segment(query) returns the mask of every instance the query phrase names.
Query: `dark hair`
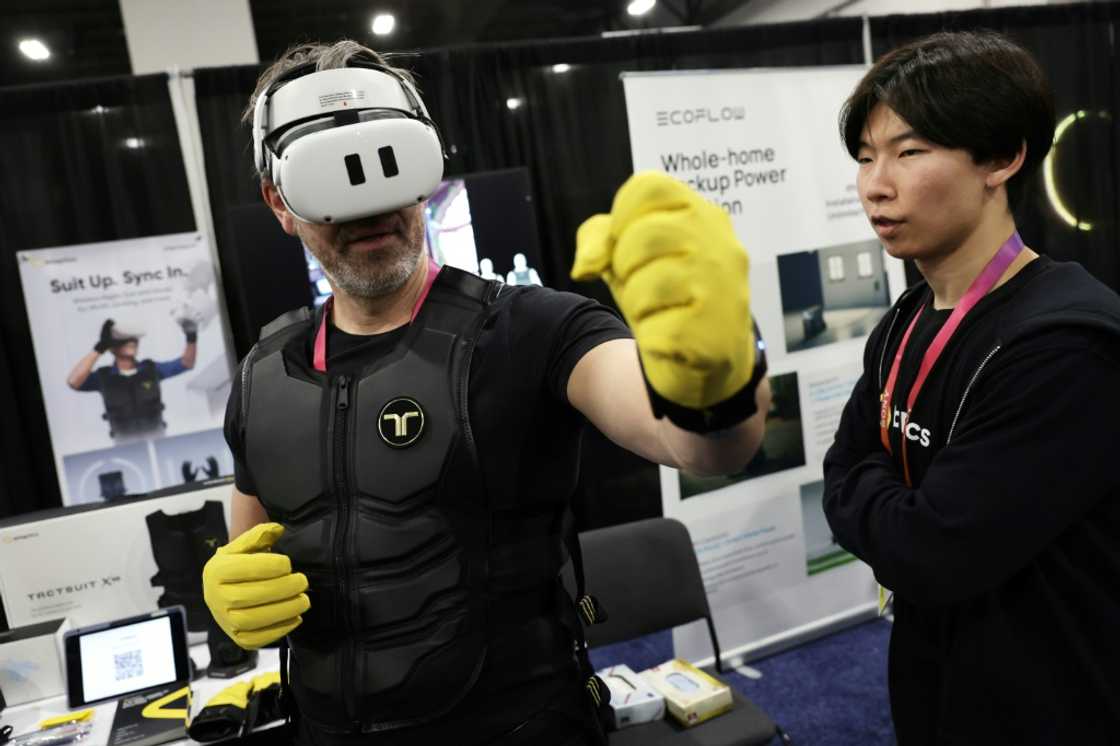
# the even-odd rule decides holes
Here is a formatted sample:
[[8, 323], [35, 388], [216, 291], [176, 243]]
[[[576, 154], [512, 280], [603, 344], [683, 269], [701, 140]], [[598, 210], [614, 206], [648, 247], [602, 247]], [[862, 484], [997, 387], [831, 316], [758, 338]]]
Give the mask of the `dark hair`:
[[923, 138], [945, 147], [968, 150], [976, 163], [1015, 156], [1024, 140], [1027, 147], [1023, 168], [1008, 181], [1009, 203], [1014, 205], [1028, 176], [1040, 165], [1051, 147], [1055, 124], [1055, 112], [1050, 85], [1035, 59], [1024, 49], [1000, 34], [990, 31], [937, 33], [902, 46], [881, 57], [862, 79], [841, 109], [839, 122], [842, 137], [849, 154], [856, 159], [862, 132], [871, 111], [879, 102], [888, 106]]

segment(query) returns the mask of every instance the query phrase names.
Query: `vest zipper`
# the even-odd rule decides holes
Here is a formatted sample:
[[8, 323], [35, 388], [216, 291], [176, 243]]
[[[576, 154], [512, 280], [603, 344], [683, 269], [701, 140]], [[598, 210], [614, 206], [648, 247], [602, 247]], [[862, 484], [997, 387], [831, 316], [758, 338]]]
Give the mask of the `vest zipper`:
[[998, 345], [987, 354], [973, 374], [969, 381], [963, 394], [951, 424], [946, 441], [946, 447], [950, 443], [957, 423], [965, 405], [966, 400], [973, 386], [984, 368], [987, 364], [1002, 347]]
[[348, 720], [355, 721], [357, 717], [352, 695], [355, 690], [353, 679], [354, 643], [348, 603], [350, 586], [346, 553], [348, 541], [351, 496], [348, 487], [348, 478], [346, 458], [347, 450], [347, 421], [349, 405], [349, 380], [347, 376], [339, 376], [335, 385], [335, 400], [332, 439], [332, 461], [334, 484], [338, 505], [338, 520], [334, 545], [338, 600], [338, 619], [343, 628], [346, 649], [339, 666], [340, 688]]

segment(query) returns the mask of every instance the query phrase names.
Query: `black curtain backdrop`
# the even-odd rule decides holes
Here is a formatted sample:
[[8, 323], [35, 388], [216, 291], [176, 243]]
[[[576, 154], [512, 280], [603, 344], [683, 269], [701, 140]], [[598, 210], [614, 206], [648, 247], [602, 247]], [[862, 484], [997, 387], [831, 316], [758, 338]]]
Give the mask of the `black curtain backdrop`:
[[264, 66], [244, 65], [230, 67], [197, 69], [193, 72], [197, 114], [199, 120], [214, 228], [232, 334], [237, 358], [243, 357], [256, 339], [260, 329], [254, 329], [242, 301], [255, 283], [267, 282], [267, 267], [262, 267], [259, 275], [244, 277], [235, 253], [237, 247], [228, 211], [240, 205], [261, 202], [259, 183], [253, 166], [251, 128], [240, 123], [240, 118]]
[[[414, 70], [433, 117], [439, 122], [449, 152], [448, 175], [522, 166], [530, 170], [538, 211], [545, 283], [611, 302], [602, 283], [574, 286], [568, 278], [577, 226], [590, 214], [607, 210], [615, 191], [632, 170], [620, 72], [633, 71], [829, 65], [863, 63], [861, 19], [847, 18], [784, 25], [435, 49], [397, 58], [395, 64]], [[194, 229], [163, 75], [27, 89], [0, 89], [3, 167], [0, 171], [0, 241], [5, 311], [0, 334], [0, 410], [14, 415], [0, 419], [0, 516], [58, 504], [58, 493], [14, 254], [18, 249], [113, 239]], [[1008, 32], [1036, 54], [1054, 82], [1060, 116], [1079, 109], [1094, 112], [1064, 134], [1054, 172], [1063, 201], [1093, 230], [1076, 230], [1057, 217], [1038, 176], [1017, 216], [1026, 241], [1058, 259], [1076, 259], [1113, 288], [1120, 286], [1115, 245], [1117, 211], [1116, 51], [1112, 40], [1119, 4], [1098, 3], [871, 19], [875, 56], [907, 40], [944, 28], [991, 28]], [[238, 301], [268, 279], [268, 268], [240, 273], [227, 214], [231, 208], [261, 199], [251, 164], [249, 129], [238, 122], [261, 66], [196, 69], [194, 79], [212, 210], [237, 355], [243, 355], [257, 335]], [[590, 428], [585, 439], [582, 494], [576, 509], [581, 526], [595, 526], [660, 514], [657, 468], [615, 447]], [[115, 144], [128, 135], [152, 139], [143, 158], [130, 160]], [[114, 100], [117, 118], [98, 119], [87, 110]], [[565, 74], [551, 72], [557, 62], [572, 65]], [[506, 99], [522, 98], [521, 108], [508, 110]]]
[[1060, 199], [1079, 221], [1093, 225], [1091, 230], [1079, 230], [1061, 219], [1047, 195], [1041, 170], [1032, 179], [1015, 214], [1018, 228], [1028, 246], [1057, 260], [1079, 262], [1096, 277], [1114, 289], [1120, 289], [1120, 258], [1117, 251], [1117, 224], [1120, 217], [1120, 193], [1117, 188], [1120, 170], [1120, 79], [1115, 34], [1120, 15], [1120, 3], [1094, 3], [871, 18], [871, 33], [875, 58], [908, 41], [942, 30], [990, 29], [1004, 33], [1030, 51], [1047, 74], [1053, 87], [1058, 121], [1071, 113], [1084, 110], [1090, 114], [1065, 131], [1053, 152], [1054, 182]]
[[0, 89], [0, 325], [0, 485], [0, 518], [62, 504], [16, 257], [20, 250], [108, 241], [195, 230], [183, 161], [164, 74]]

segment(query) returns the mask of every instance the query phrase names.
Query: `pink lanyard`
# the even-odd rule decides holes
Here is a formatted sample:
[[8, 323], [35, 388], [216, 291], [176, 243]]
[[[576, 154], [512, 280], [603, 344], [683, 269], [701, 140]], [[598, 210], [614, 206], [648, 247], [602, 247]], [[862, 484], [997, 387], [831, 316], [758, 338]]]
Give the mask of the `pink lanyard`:
[[[333, 295], [326, 300], [318, 330], [314, 341], [313, 364], [316, 371], [322, 373], [326, 373], [326, 356], [327, 322], [333, 308]], [[423, 289], [410, 314], [410, 323], [415, 319], [428, 295], [441, 267], [429, 257], [427, 268], [427, 275]]]
[[[933, 367], [966, 315], [992, 288], [1023, 249], [1023, 243], [1017, 231], [1011, 235], [972, 283], [943, 326], [925, 352], [916, 378], [910, 389], [902, 426], [902, 458], [906, 483], [912, 487], [907, 458], [905, 426], [913, 409], [919, 393]], [[893, 453], [890, 443], [889, 431], [892, 418], [892, 399], [904, 352], [916, 324], [926, 306], [923, 305], [910, 323], [895, 354], [885, 387], [881, 395], [880, 426], [881, 440], [888, 453]]]

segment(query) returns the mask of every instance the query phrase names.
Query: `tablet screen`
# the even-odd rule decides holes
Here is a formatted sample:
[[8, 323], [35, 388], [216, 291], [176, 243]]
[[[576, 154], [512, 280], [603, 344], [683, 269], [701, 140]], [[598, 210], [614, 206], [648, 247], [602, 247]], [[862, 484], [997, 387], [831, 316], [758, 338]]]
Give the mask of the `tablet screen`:
[[186, 682], [190, 680], [190, 661], [186, 646], [185, 613], [180, 605], [147, 614], [65, 632], [65, 650], [69, 703], [74, 707], [129, 695], [133, 693]]
[[170, 618], [165, 616], [123, 627], [113, 628], [82, 636], [79, 640], [83, 689], [86, 699], [92, 701], [118, 696], [125, 693], [171, 683], [176, 680], [175, 649]]

